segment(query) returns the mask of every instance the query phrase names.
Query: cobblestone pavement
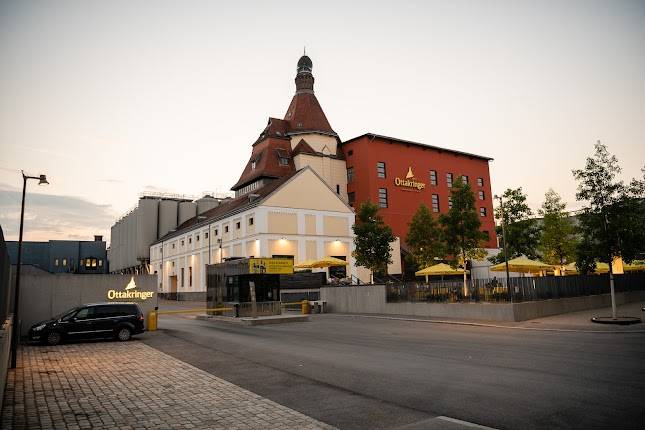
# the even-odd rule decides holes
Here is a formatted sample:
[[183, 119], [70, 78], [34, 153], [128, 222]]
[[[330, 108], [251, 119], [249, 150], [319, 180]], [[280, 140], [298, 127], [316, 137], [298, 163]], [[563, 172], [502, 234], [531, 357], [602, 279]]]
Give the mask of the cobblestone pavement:
[[55, 347], [21, 346], [17, 370], [9, 371], [0, 425], [1, 429], [149, 429], [331, 429], [334, 428], [241, 388], [137, 341], [124, 342], [111, 342], [70, 344]]

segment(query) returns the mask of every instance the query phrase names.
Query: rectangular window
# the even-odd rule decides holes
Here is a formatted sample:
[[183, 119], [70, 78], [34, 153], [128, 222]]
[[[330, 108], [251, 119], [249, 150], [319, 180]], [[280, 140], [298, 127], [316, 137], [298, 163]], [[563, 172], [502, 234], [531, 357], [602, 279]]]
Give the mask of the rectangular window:
[[451, 173], [447, 173], [446, 176], [446, 182], [448, 187], [452, 187], [453, 185], [453, 174]]
[[103, 267], [103, 260], [101, 259], [98, 260], [98, 265], [99, 267]]
[[189, 244], [192, 244], [192, 237], [189, 237], [188, 240]]
[[206, 231], [204, 234], [205, 239], [208, 239], [209, 235], [208, 231], [207, 233]]
[[54, 264], [57, 268], [59, 265], [59, 259], [55, 259], [54, 262]]
[[355, 194], [354, 192], [350, 192], [349, 194], [348, 192], [348, 201], [349, 205], [353, 207], [355, 202]]
[[279, 165], [286, 166], [290, 165], [289, 164], [289, 158], [283, 156], [279, 156]]
[[485, 217], [486, 215], [486, 208], [484, 207], [480, 207], [480, 215], [481, 217]]
[[347, 168], [347, 183], [349, 184], [353, 182], [353, 178], [354, 174], [353, 167], [349, 167], [351, 168]]
[[67, 260], [68, 259], [64, 258], [62, 260], [62, 266], [65, 267], [67, 266]]
[[82, 266], [84, 265], [85, 261], [84, 259], [80, 259], [79, 265]]
[[386, 178], [386, 169], [385, 162], [377, 162], [377, 177], [380, 178]]
[[184, 281], [184, 269], [182, 266], [181, 271], [181, 287], [184, 287], [185, 286]]
[[387, 188], [379, 188], [379, 207], [386, 208], [388, 207]]
[[336, 186], [336, 193], [339, 194], [340, 194], [340, 186], [338, 183]]
[[172, 244], [172, 249], [175, 249], [175, 243]]
[[463, 184], [468, 184], [469, 182], [469, 177], [467, 175], [463, 175], [461, 176]]
[[484, 181], [483, 178], [479, 177], [478, 179], [477, 177], [477, 184], [478, 186], [482, 186], [484, 185]]
[[481, 189], [478, 193], [479, 200], [485, 200], [485, 195], [484, 191], [481, 191]]
[[348, 157], [353, 155], [353, 150], [349, 150], [347, 154], [348, 156]]
[[189, 286], [192, 287], [192, 281], [193, 275], [192, 266], [189, 266]]
[[452, 209], [453, 204], [452, 203], [452, 196], [449, 196], [448, 199], [448, 208], [451, 209]]
[[440, 209], [439, 206], [439, 196], [436, 194], [432, 194], [432, 211], [436, 213], [438, 213]]
[[93, 258], [91, 259], [92, 267], [92, 268], [96, 268], [97, 266], [97, 259]]
[[236, 222], [236, 228], [238, 231], [241, 227], [241, 223], [240, 222]]
[[254, 224], [254, 219], [255, 218], [251, 217], [248, 222], [249, 224], [249, 226], [253, 226]]
[[198, 235], [196, 235], [196, 241], [199, 241], [200, 240], [200, 236]]
[[227, 226], [229, 225], [225, 226], [224, 231], [226, 233], [230, 232], [229, 231], [229, 226]]
[[185, 241], [183, 239], [181, 242], [181, 246], [184, 246], [185, 245]]
[[218, 229], [215, 229], [214, 232], [215, 236], [218, 236]]
[[430, 170], [430, 181], [431, 185], [437, 185], [437, 172], [434, 170]]

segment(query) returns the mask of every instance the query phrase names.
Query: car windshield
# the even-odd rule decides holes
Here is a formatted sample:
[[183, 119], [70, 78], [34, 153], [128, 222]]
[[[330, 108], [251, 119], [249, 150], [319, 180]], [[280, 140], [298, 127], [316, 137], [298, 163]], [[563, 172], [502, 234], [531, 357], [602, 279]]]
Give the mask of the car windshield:
[[78, 310], [80, 308], [74, 308], [70, 310], [68, 310], [54, 317], [54, 319], [59, 320], [65, 320], [65, 321], [72, 317]]

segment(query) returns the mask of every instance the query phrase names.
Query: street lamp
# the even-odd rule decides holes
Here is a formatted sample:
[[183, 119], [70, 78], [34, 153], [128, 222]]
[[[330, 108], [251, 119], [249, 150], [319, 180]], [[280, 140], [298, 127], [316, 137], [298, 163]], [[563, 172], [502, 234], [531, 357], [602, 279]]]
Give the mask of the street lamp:
[[17, 260], [16, 283], [14, 292], [13, 315], [13, 331], [11, 347], [11, 368], [16, 368], [18, 343], [20, 335], [19, 320], [19, 294], [21, 267], [21, 255], [23, 236], [23, 229], [26, 187], [28, 179], [34, 179], [39, 181], [37, 185], [47, 185], [49, 184], [44, 174], [37, 176], [28, 176], [24, 174], [24, 171], [21, 171], [23, 179], [23, 186], [21, 211]]
[[502, 228], [503, 246], [505, 264], [506, 274], [506, 281], [507, 289], [509, 293], [510, 302], [513, 302], [510, 281], [509, 270], [507, 252], [507, 238], [505, 228], [505, 218], [503, 202], [503, 196], [494, 195], [494, 198], [500, 200], [500, 207]]

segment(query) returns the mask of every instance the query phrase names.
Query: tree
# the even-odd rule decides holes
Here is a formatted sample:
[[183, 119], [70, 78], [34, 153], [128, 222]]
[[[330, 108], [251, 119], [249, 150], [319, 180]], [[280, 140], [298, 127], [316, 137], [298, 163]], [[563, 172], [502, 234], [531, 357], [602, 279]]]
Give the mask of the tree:
[[387, 273], [387, 265], [392, 262], [391, 257], [391, 250], [390, 243], [395, 240], [391, 228], [384, 223], [378, 212], [378, 206], [369, 200], [360, 206], [357, 215], [357, 221], [352, 228], [355, 236], [354, 239], [355, 249], [353, 253], [357, 265], [365, 267], [373, 272], [380, 272]]
[[[535, 222], [532, 218], [533, 212], [526, 203], [527, 197], [522, 191], [521, 187], [514, 189], [507, 189], [502, 196], [504, 208], [504, 219], [506, 234], [504, 238], [501, 226], [496, 227], [497, 234], [502, 237], [507, 251], [508, 257], [510, 259], [524, 255], [530, 258], [536, 258], [539, 239], [539, 229]], [[504, 261], [504, 254], [502, 252], [489, 259], [493, 262], [499, 263]], [[495, 209], [495, 219], [502, 220], [502, 211], [500, 206]]]
[[582, 271], [586, 271], [595, 266], [596, 261], [604, 262], [609, 265], [610, 286], [612, 303], [612, 317], [616, 317], [616, 310], [612, 264], [615, 258], [620, 257], [626, 264], [632, 261], [645, 244], [645, 177], [641, 180], [632, 180], [629, 186], [616, 178], [621, 171], [617, 158], [609, 153], [606, 146], [599, 141], [595, 145], [594, 155], [586, 159], [585, 168], [573, 170], [574, 177], [579, 181], [576, 199], [589, 202], [581, 218], [581, 231], [583, 238], [578, 249], [578, 268]]
[[424, 268], [435, 264], [435, 260], [444, 258], [445, 254], [445, 245], [443, 241], [443, 233], [439, 225], [432, 215], [428, 207], [421, 203], [414, 216], [409, 224], [409, 229], [406, 240], [412, 259], [419, 267]]
[[550, 189], [545, 193], [545, 200], [539, 213], [543, 218], [543, 223], [539, 246], [543, 258], [547, 263], [563, 265], [567, 262], [571, 262], [574, 255], [577, 241], [574, 230], [574, 226], [567, 212], [565, 211], [566, 203], [562, 202], [561, 198], [554, 190]]
[[454, 263], [458, 263], [460, 258], [463, 263], [464, 271], [464, 296], [468, 296], [467, 280], [465, 271], [467, 262], [478, 247], [482, 241], [486, 239], [486, 235], [480, 231], [481, 222], [475, 206], [475, 197], [469, 184], [464, 183], [459, 176], [453, 184], [451, 192], [452, 206], [447, 213], [440, 216], [440, 222], [443, 227], [447, 253], [455, 257]]

